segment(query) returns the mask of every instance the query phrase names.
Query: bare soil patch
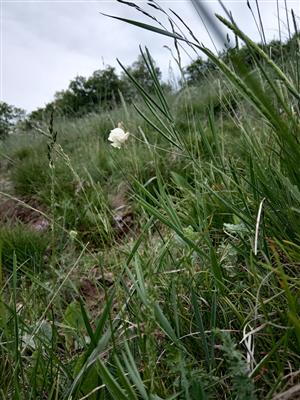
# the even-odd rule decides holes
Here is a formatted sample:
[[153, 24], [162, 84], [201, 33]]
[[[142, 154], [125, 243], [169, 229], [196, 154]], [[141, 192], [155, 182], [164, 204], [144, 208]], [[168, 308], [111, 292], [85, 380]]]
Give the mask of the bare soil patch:
[[50, 224], [48, 220], [45, 216], [40, 214], [45, 212], [39, 201], [34, 198], [30, 198], [28, 199], [24, 198], [19, 201], [14, 199], [10, 199], [4, 200], [0, 203], [0, 222], [10, 225], [21, 223], [32, 229], [36, 231], [44, 231], [48, 229]]

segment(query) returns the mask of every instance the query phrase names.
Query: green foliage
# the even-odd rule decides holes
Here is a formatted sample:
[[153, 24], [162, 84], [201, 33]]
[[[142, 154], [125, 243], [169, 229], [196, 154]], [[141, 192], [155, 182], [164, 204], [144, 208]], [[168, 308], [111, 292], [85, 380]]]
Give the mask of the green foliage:
[[[273, 40], [266, 44], [259, 44], [258, 46], [277, 64], [281, 66], [286, 65], [286, 60], [292, 58], [293, 58], [293, 52], [297, 51], [297, 40], [299, 40], [299, 34], [296, 32], [285, 44], [278, 40]], [[213, 79], [216, 75], [217, 66], [209, 57], [206, 59], [199, 57], [185, 68], [184, 75], [187, 84], [192, 85], [198, 84], [201, 82], [205, 82], [208, 78]], [[260, 55], [251, 51], [246, 45], [241, 46], [237, 45], [234, 47], [229, 47], [218, 54], [219, 58], [225, 63], [230, 65], [232, 58], [239, 59], [242, 64], [252, 70], [257, 67], [258, 63], [262, 61], [262, 59]]]
[[[1, 394], [3, 398], [50, 399], [170, 399], [187, 400], [210, 399], [271, 399], [296, 390], [299, 382], [300, 305], [299, 296], [300, 225], [299, 136], [299, 72], [295, 38], [287, 42], [261, 46], [251, 41], [233, 21], [217, 17], [246, 46], [218, 55], [190, 40], [211, 61], [198, 63], [202, 72], [199, 82], [195, 71], [192, 85], [188, 84], [177, 93], [167, 93], [148, 49], [140, 51], [143, 67], [125, 68], [121, 80], [135, 86], [121, 95], [119, 107], [90, 113], [82, 117], [51, 119], [48, 129], [40, 124], [38, 137], [32, 132], [4, 141], [2, 151], [10, 162], [2, 172], [12, 181], [16, 196], [33, 196], [43, 205], [52, 230], [37, 235], [27, 230], [24, 240], [16, 227], [4, 226], [2, 251], [5, 271], [2, 275], [0, 305]], [[130, 134], [127, 142], [119, 149], [114, 149], [107, 140], [110, 131], [121, 121]], [[78, 98], [78, 109], [84, 109], [87, 79], [79, 77], [70, 85], [68, 101], [74, 96]], [[135, 21], [125, 20], [131, 23], [191, 44], [187, 37]], [[51, 251], [51, 256], [39, 261], [44, 250], [44, 237]], [[93, 87], [100, 85], [103, 77], [102, 71], [94, 75]], [[38, 265], [49, 273], [33, 274]], [[111, 84], [114, 89], [113, 71], [107, 71]], [[26, 275], [26, 279], [18, 279], [19, 267]], [[140, 100], [131, 105], [126, 96]], [[95, 105], [100, 100], [95, 90]]]
[[[70, 82], [68, 89], [56, 93], [54, 101], [46, 105], [46, 107], [38, 109], [32, 112], [27, 120], [27, 125], [29, 128], [37, 122], [47, 122], [54, 109], [57, 117], [68, 118], [80, 117], [95, 112], [110, 110], [117, 107], [121, 102], [121, 96], [130, 104], [138, 95], [138, 91], [131, 85], [127, 75], [124, 73], [119, 77], [112, 66], [107, 66], [105, 69], [97, 70], [89, 77], [78, 76]], [[142, 57], [140, 57], [132, 65], [128, 67], [128, 71], [142, 84], [149, 93], [153, 93], [154, 86], [150, 75]], [[156, 71], [160, 80], [161, 72], [157, 66]]]
[[235, 344], [232, 339], [229, 333], [223, 333], [221, 336], [223, 344], [221, 348], [225, 355], [225, 359], [228, 364], [229, 368], [229, 373], [233, 383], [233, 396], [238, 399], [243, 400], [254, 400], [257, 398], [254, 393], [255, 389], [253, 383], [248, 375], [249, 373], [246, 363], [241, 354], [237, 349]]
[[49, 237], [47, 234], [34, 231], [33, 228], [26, 228], [20, 225], [13, 227], [2, 227], [0, 230], [0, 244], [2, 256], [2, 266], [5, 271], [11, 273], [13, 268], [13, 258], [15, 253], [17, 262], [21, 272], [25, 272], [30, 274], [43, 272], [45, 266], [44, 259], [45, 254], [49, 241]]
[[[145, 62], [142, 55], [140, 55], [137, 60], [130, 66], [126, 68], [126, 72], [127, 73], [123, 72], [121, 78], [124, 83], [124, 98], [130, 102], [136, 99], [137, 96], [139, 96], [139, 92], [131, 82], [129, 75], [131, 75], [135, 80], [139, 82], [142, 87], [149, 93], [155, 93], [155, 85]], [[161, 80], [161, 72], [159, 68], [155, 65], [155, 72], [159, 80]]]
[[21, 109], [8, 104], [2, 101], [0, 103], [0, 139], [3, 139], [8, 136], [9, 133], [11, 133], [16, 124], [21, 121], [25, 118], [25, 111]]
[[92, 76], [87, 79], [81, 76], [78, 76], [70, 82], [69, 87], [66, 91], [57, 92], [55, 95], [55, 99], [53, 105], [59, 115], [72, 117], [81, 116], [96, 110], [111, 108], [115, 107], [120, 101], [119, 91], [122, 90], [122, 83], [112, 67], [105, 68], [107, 69], [95, 71]]
[[209, 60], [209, 59], [204, 61], [200, 56], [199, 58], [194, 61], [189, 65], [186, 67], [184, 72], [185, 78], [188, 84], [195, 84], [205, 80], [209, 75], [216, 71], [216, 67], [214, 63]]

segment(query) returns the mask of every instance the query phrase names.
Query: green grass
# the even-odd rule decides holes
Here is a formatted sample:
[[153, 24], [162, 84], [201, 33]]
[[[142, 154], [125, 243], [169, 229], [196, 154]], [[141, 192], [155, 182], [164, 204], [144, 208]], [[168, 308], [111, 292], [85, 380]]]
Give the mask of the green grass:
[[[165, 96], [158, 82], [147, 49], [143, 54], [155, 84], [156, 96], [151, 97], [140, 88], [142, 101], [137, 108], [126, 104], [108, 113], [93, 114], [77, 120], [54, 120], [54, 126], [44, 127], [44, 136], [33, 133], [12, 136], [2, 144], [1, 153], [8, 162], [2, 165], [2, 173], [12, 181], [15, 195], [23, 201], [33, 196], [39, 201], [51, 226], [44, 234], [32, 231], [24, 224], [2, 226], [0, 233], [1, 252], [0, 343], [1, 360], [0, 373], [0, 399], [237, 399], [242, 400], [284, 398], [285, 391], [298, 389], [300, 364], [299, 279], [300, 242], [299, 107], [297, 55], [292, 53], [280, 69], [231, 22], [223, 21], [251, 50], [256, 61], [255, 71], [250, 73], [239, 59], [233, 57], [226, 65], [205, 48], [201, 48], [219, 67], [212, 80], [200, 82], [198, 87], [185, 87], [180, 92]], [[113, 149], [107, 140], [109, 132], [121, 120], [131, 135], [121, 150]], [[122, 232], [119, 222], [129, 225]]]
[[38, 273], [42, 271], [44, 267], [43, 257], [47, 249], [49, 242], [49, 235], [46, 233], [39, 233], [29, 229], [24, 229], [22, 226], [18, 225], [14, 227], [2, 227], [0, 230], [0, 241], [2, 260], [2, 267], [11, 273], [12, 269], [13, 259], [14, 253], [16, 256], [21, 270], [28, 270], [32, 273]]

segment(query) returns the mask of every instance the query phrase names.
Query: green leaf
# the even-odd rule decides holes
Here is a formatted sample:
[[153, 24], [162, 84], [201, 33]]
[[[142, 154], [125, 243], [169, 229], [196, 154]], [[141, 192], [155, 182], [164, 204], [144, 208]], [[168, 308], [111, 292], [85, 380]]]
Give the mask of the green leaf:
[[164, 314], [160, 307], [158, 303], [155, 303], [154, 308], [155, 316], [158, 324], [161, 328], [174, 343], [178, 344], [178, 339], [170, 323]]

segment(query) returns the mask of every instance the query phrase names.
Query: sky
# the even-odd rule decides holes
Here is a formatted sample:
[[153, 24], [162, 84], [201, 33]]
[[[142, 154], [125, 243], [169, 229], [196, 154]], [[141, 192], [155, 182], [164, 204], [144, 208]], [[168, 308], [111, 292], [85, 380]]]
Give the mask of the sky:
[[[96, 69], [103, 69], [108, 65], [114, 66], [119, 71], [116, 57], [125, 65], [130, 65], [137, 59], [140, 45], [148, 47], [155, 61], [162, 71], [165, 80], [178, 76], [176, 64], [173, 58], [174, 52], [173, 40], [108, 17], [101, 14], [107, 14], [154, 24], [154, 22], [133, 8], [113, 0], [0, 0], [0, 100], [24, 109], [29, 112], [53, 100], [54, 93], [67, 88], [70, 81], [78, 75], [89, 77]], [[213, 50], [214, 46], [190, 0], [158, 0], [157, 3], [166, 10], [172, 9], [186, 22], [200, 42]], [[222, 1], [232, 13], [239, 26], [254, 40], [259, 41], [260, 37], [257, 27], [245, 0]], [[278, 37], [277, 0], [258, 0], [267, 41]], [[282, 37], [287, 38], [288, 34], [284, 0], [278, 0]], [[204, 3], [211, 16], [217, 13], [225, 15], [218, 2], [214, 0], [198, 0]], [[167, 27], [168, 22], [163, 18], [163, 14], [148, 6], [147, 1], [131, 0], [163, 21]], [[186, 65], [196, 58], [196, 54], [189, 48], [181, 51], [182, 64]], [[288, 10], [293, 9], [298, 18], [300, 14], [300, 2], [296, 0], [286, 0]], [[257, 18], [255, 0], [249, 0], [252, 8]], [[214, 36], [213, 40], [217, 48], [220, 48]]]

